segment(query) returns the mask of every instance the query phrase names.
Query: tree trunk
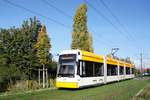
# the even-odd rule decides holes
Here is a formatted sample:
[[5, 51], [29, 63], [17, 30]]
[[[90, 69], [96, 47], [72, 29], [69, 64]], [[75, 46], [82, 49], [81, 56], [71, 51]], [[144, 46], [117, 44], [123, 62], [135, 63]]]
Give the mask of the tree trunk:
[[46, 67], [46, 86], [48, 89], [48, 69]]
[[43, 88], [45, 88], [45, 66], [43, 64]]

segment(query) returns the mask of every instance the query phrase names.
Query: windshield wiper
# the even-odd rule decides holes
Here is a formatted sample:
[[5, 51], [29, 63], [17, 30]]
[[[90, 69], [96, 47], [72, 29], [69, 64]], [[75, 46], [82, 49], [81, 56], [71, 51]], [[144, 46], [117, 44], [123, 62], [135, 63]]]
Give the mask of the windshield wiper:
[[74, 74], [68, 73], [59, 73], [58, 76], [65, 77], [74, 77]]

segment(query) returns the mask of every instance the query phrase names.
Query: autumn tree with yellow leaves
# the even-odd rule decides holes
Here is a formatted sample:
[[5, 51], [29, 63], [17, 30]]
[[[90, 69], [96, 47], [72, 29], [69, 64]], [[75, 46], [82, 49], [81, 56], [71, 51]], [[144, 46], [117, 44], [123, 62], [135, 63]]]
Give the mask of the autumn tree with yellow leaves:
[[87, 14], [87, 8], [86, 4], [81, 4], [78, 9], [77, 8], [76, 15], [74, 17], [73, 31], [72, 36], [72, 41], [71, 48], [74, 49], [78, 49], [85, 50], [91, 52], [93, 52], [93, 45], [92, 47], [93, 42], [92, 35], [88, 32], [87, 23], [87, 17], [86, 12]]
[[47, 66], [45, 66], [48, 62], [49, 56], [49, 52], [51, 47], [50, 40], [47, 35], [46, 29], [47, 28], [43, 25], [39, 33], [36, 45], [35, 45], [37, 52], [37, 56], [39, 59], [40, 64], [41, 64], [43, 68], [42, 72], [43, 70], [43, 88], [45, 88], [45, 67]]

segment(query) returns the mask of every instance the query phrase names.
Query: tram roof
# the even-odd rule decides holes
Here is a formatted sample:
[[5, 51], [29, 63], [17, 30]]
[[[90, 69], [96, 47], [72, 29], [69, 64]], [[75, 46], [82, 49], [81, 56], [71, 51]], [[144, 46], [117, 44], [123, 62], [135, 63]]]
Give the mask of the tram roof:
[[[82, 54], [82, 59], [85, 60], [90, 61], [99, 62], [103, 63], [104, 62], [104, 58], [103, 57], [105, 56], [94, 54], [96, 53], [92, 53], [87, 51], [80, 50]], [[123, 61], [112, 58], [107, 57], [107, 64], [116, 65], [118, 65], [118, 62], [120, 66], [131, 67], [133, 67], [133, 64], [125, 62], [126, 61]]]
[[[81, 59], [86, 61], [90, 61], [104, 63], [104, 56], [95, 54], [95, 53], [90, 52], [82, 50], [77, 50], [79, 49], [75, 50], [65, 50], [60, 53], [61, 54], [69, 54], [67, 53], [74, 54], [78, 54], [80, 51], [81, 55], [80, 53], [81, 57], [82, 55]], [[116, 65], [118, 65], [119, 62], [119, 66], [133, 67], [134, 65], [130, 63], [128, 63], [124, 61], [118, 60], [113, 58], [107, 57], [106, 61], [107, 59], [107, 64]]]

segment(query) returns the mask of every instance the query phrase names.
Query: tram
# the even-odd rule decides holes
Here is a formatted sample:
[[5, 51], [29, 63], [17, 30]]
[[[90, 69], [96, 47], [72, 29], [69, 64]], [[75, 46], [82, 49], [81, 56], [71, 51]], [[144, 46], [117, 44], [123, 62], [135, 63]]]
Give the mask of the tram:
[[80, 88], [92, 86], [109, 83], [109, 82], [113, 82], [122, 80], [134, 78], [134, 65], [130, 63], [112, 58], [107, 57], [93, 53], [85, 51], [79, 50], [64, 50], [59, 54], [59, 58], [57, 72], [56, 83], [56, 87], [59, 88]]

